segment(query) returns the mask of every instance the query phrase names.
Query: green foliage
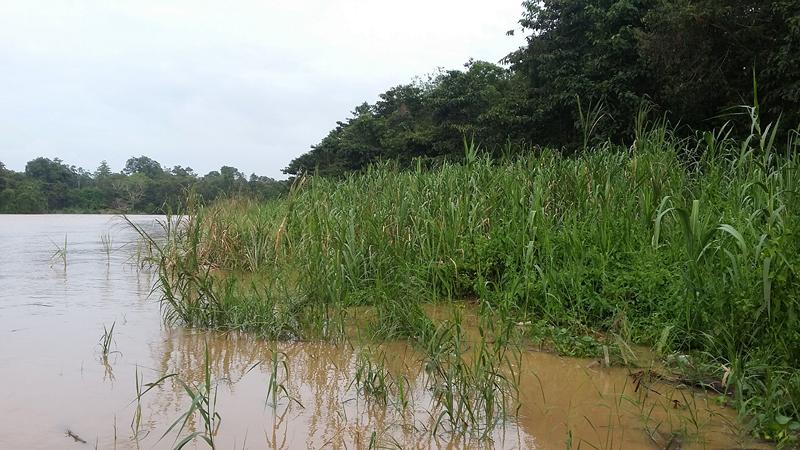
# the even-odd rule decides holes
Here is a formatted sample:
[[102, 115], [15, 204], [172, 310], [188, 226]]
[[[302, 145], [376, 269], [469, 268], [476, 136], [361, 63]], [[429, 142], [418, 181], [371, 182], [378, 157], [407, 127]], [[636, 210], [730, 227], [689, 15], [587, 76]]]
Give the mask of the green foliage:
[[42, 191], [39, 183], [17, 176], [12, 176], [7, 183], [6, 188], [0, 191], [0, 212], [5, 213], [40, 213], [46, 211], [48, 207], [46, 198]]
[[[414, 158], [424, 158], [419, 163], [429, 165], [462, 159], [461, 143], [464, 138], [482, 142], [483, 151], [499, 158], [522, 147], [520, 143], [551, 146], [566, 154], [609, 140], [620, 146], [638, 138], [636, 124], [628, 121], [645, 104], [685, 125], [676, 131], [688, 137], [694, 129], [720, 127], [732, 117], [747, 125], [748, 115], [731, 115], [731, 108], [744, 103], [740, 93], [749, 92], [755, 73], [761, 93], [760, 115], [782, 127], [782, 133], [800, 125], [800, 5], [797, 1], [713, 0], [530, 0], [524, 2], [520, 26], [527, 35], [527, 44], [502, 59], [503, 66], [470, 60], [463, 70], [444, 71], [421, 81], [388, 89], [374, 104], [365, 103], [355, 109], [352, 117], [342, 122], [307, 153], [294, 160], [284, 171], [291, 175], [310, 174], [338, 177], [382, 160], [394, 160], [406, 168]], [[587, 118], [597, 111], [581, 111], [575, 103], [577, 97], [582, 105], [602, 105], [602, 127], [587, 127]], [[594, 133], [575, 133], [592, 128]]]
[[125, 166], [122, 171], [125, 175], [142, 174], [150, 178], [156, 178], [164, 174], [164, 170], [158, 162], [146, 156], [141, 156], [139, 157], [133, 157], [128, 159]]
[[47, 208], [52, 209], [63, 209], [66, 205], [66, 193], [68, 189], [79, 185], [80, 181], [80, 176], [73, 167], [66, 166], [59, 158], [51, 159], [40, 157], [26, 163], [25, 174], [29, 179], [38, 182], [44, 195], [47, 200]]
[[99, 180], [107, 177], [112, 174], [110, 167], [104, 159], [94, 173], [94, 177]]
[[37, 158], [29, 162], [24, 173], [18, 173], [8, 170], [0, 162], [0, 213], [91, 212], [115, 211], [122, 212], [159, 212], [178, 207], [185, 199], [187, 190], [194, 189], [206, 201], [230, 197], [249, 197], [261, 200], [277, 198], [285, 193], [287, 183], [267, 177], [252, 175], [248, 181], [240, 171], [230, 166], [223, 166], [219, 172], [213, 171], [199, 178], [191, 168], [178, 166], [169, 171], [164, 170], [159, 163], [147, 157], [129, 158], [123, 173], [113, 173], [104, 160], [93, 174], [65, 164], [59, 159]]
[[654, 2], [650, 0], [549, 0], [523, 2], [525, 10], [519, 24], [530, 33], [527, 46], [510, 54], [507, 59], [515, 73], [525, 79], [529, 89], [525, 106], [538, 130], [534, 136], [536, 142], [562, 145], [573, 143], [576, 118], [575, 96], [594, 102], [602, 101], [607, 105], [610, 117], [624, 119], [604, 125], [604, 135], [618, 139], [628, 134], [630, 124], [624, 120], [634, 115], [643, 98], [649, 91], [649, 75], [639, 60], [637, 30], [642, 29], [642, 19]]
[[7, 179], [6, 181], [7, 173], [7, 169], [6, 169], [4, 164], [0, 161], [0, 194], [4, 190], [7, 184]]
[[685, 122], [694, 125], [719, 114], [726, 108], [742, 103], [739, 94], [750, 90], [753, 73], [757, 74], [765, 105], [761, 114], [774, 122], [782, 112], [790, 127], [795, 127], [800, 121], [800, 60], [798, 49], [800, 42], [800, 4], [793, 1], [715, 0], [658, 2], [645, 16], [645, 26], [639, 35], [641, 53], [653, 81], [653, 89], [650, 93], [663, 106]]
[[[725, 385], [743, 418], [757, 435], [788, 442], [796, 437], [800, 400], [797, 376], [800, 358], [800, 258], [797, 142], [791, 133], [786, 147], [779, 146], [775, 126], [762, 126], [754, 113], [749, 136], [740, 140], [724, 129], [681, 139], [663, 120], [650, 125], [638, 118], [636, 146], [595, 145], [575, 158], [547, 149], [497, 162], [468, 144], [463, 164], [444, 162], [435, 170], [404, 170], [385, 162], [339, 180], [322, 177], [300, 177], [288, 197], [280, 202], [221, 204], [192, 216], [203, 224], [181, 229], [192, 230], [159, 265], [163, 268], [182, 268], [180, 274], [164, 274], [161, 285], [174, 316], [193, 325], [266, 331], [267, 336], [296, 336], [310, 323], [329, 332], [341, 311], [349, 307], [374, 307], [378, 336], [415, 341], [435, 354], [438, 329], [422, 308], [426, 301], [473, 299], [483, 309], [496, 311], [502, 326], [521, 327], [562, 353], [584, 355], [610, 350], [625, 357], [629, 342], [649, 345], [666, 354], [687, 355], [702, 379]], [[248, 274], [244, 280], [259, 280], [249, 288], [228, 274]], [[453, 405], [451, 422], [459, 422], [458, 405]], [[450, 368], [439, 374], [446, 383]]]
[[507, 69], [482, 61], [469, 61], [464, 72], [456, 70], [442, 72], [428, 80], [395, 87], [380, 95], [380, 99], [373, 105], [365, 103], [355, 109], [353, 117], [344, 122], [338, 122], [337, 127], [309, 152], [292, 161], [284, 172], [293, 175], [315, 173], [325, 176], [340, 176], [345, 173], [359, 170], [377, 161], [391, 159], [407, 167], [413, 159], [422, 157], [433, 161], [458, 160], [463, 157], [462, 144], [465, 134], [483, 142], [486, 147], [500, 155], [509, 135], [507, 129], [517, 127], [519, 121], [510, 115], [506, 99], [513, 97], [515, 86]]

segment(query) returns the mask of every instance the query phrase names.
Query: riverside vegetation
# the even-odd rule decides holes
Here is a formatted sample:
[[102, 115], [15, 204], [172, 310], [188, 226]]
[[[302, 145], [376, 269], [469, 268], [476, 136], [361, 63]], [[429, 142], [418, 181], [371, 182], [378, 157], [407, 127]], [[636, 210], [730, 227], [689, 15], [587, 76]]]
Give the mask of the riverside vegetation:
[[[0, 212], [86, 211], [175, 212], [162, 222], [164, 236], [153, 237], [140, 227], [142, 263], [155, 263], [165, 319], [187, 326], [241, 332], [271, 340], [267, 405], [309, 404], [290, 387], [292, 360], [276, 341], [354, 343], [353, 375], [346, 386], [380, 407], [414, 415], [419, 376], [390, 369], [392, 345], [410, 348], [424, 383], [422, 431], [467, 445], [488, 439], [538, 398], [529, 394], [536, 381], [546, 404], [544, 384], [535, 371], [522, 372], [533, 345], [571, 356], [592, 357], [604, 364], [630, 366], [630, 389], [614, 390], [617, 411], [624, 401], [638, 405], [643, 425], [627, 426], [609, 411], [608, 423], [592, 423], [602, 416], [579, 412], [602, 442], [595, 445], [565, 429], [566, 448], [623, 448], [619, 435], [635, 428], [662, 448], [677, 448], [703, 433], [694, 393], [679, 389], [658, 415], [644, 400], [665, 382], [708, 391], [706, 396], [735, 409], [748, 432], [786, 447], [797, 446], [800, 429], [800, 376], [798, 163], [800, 3], [794, 1], [525, 0], [518, 30], [526, 34], [526, 44], [497, 63], [469, 60], [463, 70], [450, 70], [386, 90], [375, 103], [363, 103], [307, 152], [287, 164], [288, 183], [244, 174], [227, 165], [200, 178], [183, 166], [167, 170], [148, 157], [131, 158], [122, 172], [114, 175], [104, 163], [93, 174], [44, 157], [30, 161], [22, 174], [0, 167]], [[162, 382], [174, 383], [191, 399], [188, 408], [166, 431], [177, 431], [176, 448], [198, 439], [214, 448], [221, 417], [216, 408], [216, 384], [207, 341], [203, 374], [194, 381], [174, 372], [146, 385], [136, 372], [136, 409], [131, 425], [134, 439], [145, 437], [140, 400]], [[734, 110], [757, 77], [762, 103]], [[658, 362], [640, 367], [635, 354], [642, 347], [651, 349]], [[112, 340], [113, 325], [100, 340], [105, 368]], [[67, 267], [67, 239], [52, 258]], [[382, 445], [376, 430], [369, 437], [369, 447]], [[107, 262], [112, 241], [103, 238]], [[263, 342], [242, 340], [257, 350]], [[672, 415], [687, 415], [674, 427]], [[185, 202], [184, 188], [196, 191]]]
[[[742, 109], [752, 121], [744, 137], [727, 126], [687, 138], [678, 136], [665, 120], [647, 121], [647, 107], [637, 115], [633, 145], [588, 144], [572, 157], [543, 147], [498, 160], [485, 156], [475, 144], [466, 143], [465, 161], [426, 168], [419, 162], [409, 170], [387, 161], [339, 180], [317, 177], [298, 177], [286, 198], [265, 203], [243, 200], [191, 207], [165, 220], [166, 239], [152, 239], [140, 228], [151, 249], [149, 261], [157, 264], [166, 320], [192, 326], [252, 332], [269, 339], [407, 341], [420, 351], [440, 411], [436, 425], [444, 431], [483, 435], [514, 413], [518, 351], [533, 342], [569, 356], [600, 356], [614, 364], [627, 364], [632, 344], [651, 347], [680, 382], [713, 390], [719, 401], [731, 405], [752, 434], [787, 445], [796, 444], [800, 422], [800, 278], [798, 132], [778, 133], [779, 126], [761, 124], [757, 106]], [[386, 402], [387, 391], [402, 404], [404, 380], [382, 375], [383, 354], [360, 356], [357, 389]], [[429, 314], [429, 305], [446, 305], [453, 313], [443, 318]], [[463, 311], [476, 311], [476, 324], [464, 326]], [[597, 122], [587, 119], [584, 128], [589, 135]]]
[[145, 156], [129, 158], [122, 171], [114, 174], [104, 160], [94, 172], [68, 165], [58, 158], [51, 159], [42, 157], [35, 158], [26, 164], [24, 172], [9, 171], [0, 160], [0, 213], [52, 213], [56, 212], [77, 213], [119, 212], [132, 213], [158, 213], [169, 207], [175, 207], [185, 198], [185, 189], [192, 188], [207, 201], [230, 196], [245, 196], [264, 201], [279, 196], [285, 192], [285, 182], [254, 174], [248, 178], [236, 168], [227, 165], [200, 177], [189, 167], [176, 166], [171, 169], [163, 167], [156, 161]]

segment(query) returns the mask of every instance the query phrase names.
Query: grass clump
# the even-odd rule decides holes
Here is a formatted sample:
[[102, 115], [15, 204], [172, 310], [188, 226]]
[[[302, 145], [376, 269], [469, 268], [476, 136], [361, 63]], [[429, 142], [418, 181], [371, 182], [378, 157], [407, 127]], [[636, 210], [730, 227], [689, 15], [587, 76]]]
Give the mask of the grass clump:
[[60, 261], [62, 263], [64, 271], [66, 272], [68, 259], [68, 246], [67, 235], [65, 234], [63, 246], [51, 241], [55, 249], [51, 257], [51, 267], [53, 267], [56, 263]]
[[114, 341], [113, 335], [116, 322], [113, 322], [110, 328], [108, 328], [103, 324], [103, 333], [99, 341], [99, 344], [101, 351], [102, 356], [107, 357], [111, 352], [111, 348]]
[[[773, 126], [761, 127], [756, 111], [749, 110], [753, 124], [747, 134], [737, 137], [728, 127], [691, 138], [677, 138], [663, 120], [649, 125], [637, 117], [637, 140], [630, 148], [605, 143], [569, 158], [552, 149], [534, 149], [523, 156], [496, 162], [469, 144], [465, 164], [444, 163], [434, 170], [401, 170], [387, 162], [341, 180], [301, 176], [285, 199], [267, 203], [235, 201], [190, 210], [188, 215], [164, 223], [166, 239], [154, 243], [167, 317], [190, 325], [256, 331], [274, 338], [340, 337], [349, 308], [371, 307], [377, 316], [374, 335], [386, 339], [410, 339], [423, 349], [444, 387], [442, 405], [457, 383], [471, 383], [491, 396], [508, 392], [499, 376], [512, 329], [522, 328], [564, 352], [584, 355], [616, 349], [623, 360], [629, 344], [647, 344], [662, 353], [691, 361], [700, 380], [722, 382], [733, 395], [731, 400], [757, 436], [790, 442], [800, 427], [800, 227], [797, 131], [779, 139]], [[477, 303], [482, 318], [493, 320], [492, 338], [482, 332], [475, 361], [464, 357], [460, 324], [446, 333], [424, 313], [424, 304], [443, 301]], [[453, 424], [464, 423], [455, 406], [447, 414]], [[497, 336], [504, 336], [499, 347], [490, 348]], [[486, 410], [493, 400], [476, 403]]]

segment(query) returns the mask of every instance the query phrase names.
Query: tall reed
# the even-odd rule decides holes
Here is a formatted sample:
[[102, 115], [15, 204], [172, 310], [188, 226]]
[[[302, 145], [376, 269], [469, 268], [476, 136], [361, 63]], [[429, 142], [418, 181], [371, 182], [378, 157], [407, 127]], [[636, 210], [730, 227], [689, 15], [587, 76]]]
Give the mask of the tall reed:
[[[535, 335], [543, 322], [576, 337], [599, 333], [610, 337], [594, 349], [617, 347], [624, 357], [627, 343], [651, 344], [665, 354], [689, 355], [706, 381], [724, 381], [734, 393], [734, 403], [757, 435], [778, 440], [795, 440], [800, 425], [800, 213], [797, 130], [784, 139], [776, 135], [778, 127], [760, 124], [757, 108], [745, 110], [752, 123], [743, 133], [728, 126], [687, 138], [677, 137], [664, 119], [648, 123], [646, 107], [636, 120], [636, 142], [630, 147], [606, 143], [569, 158], [555, 150], [535, 148], [521, 156], [495, 161], [467, 142], [465, 164], [444, 163], [434, 170], [401, 170], [389, 162], [339, 180], [299, 177], [287, 198], [267, 203], [234, 201], [195, 209], [163, 223], [166, 239], [152, 242], [160, 272], [160, 287], [167, 318], [192, 325], [258, 331], [273, 338], [336, 337], [349, 308], [373, 308], [379, 337], [386, 339], [410, 339], [424, 349], [433, 344], [460, 345], [457, 332], [444, 339], [422, 307], [435, 302], [472, 303], [501, 330], [520, 323]], [[486, 350], [484, 366], [446, 360], [446, 353], [428, 353], [438, 380], [447, 385], [453, 367], [463, 372], [456, 381], [503, 385], [493, 369], [502, 364], [503, 349]], [[586, 113], [586, 143], [603, 112], [596, 104]], [[447, 414], [458, 424], [456, 408]]]

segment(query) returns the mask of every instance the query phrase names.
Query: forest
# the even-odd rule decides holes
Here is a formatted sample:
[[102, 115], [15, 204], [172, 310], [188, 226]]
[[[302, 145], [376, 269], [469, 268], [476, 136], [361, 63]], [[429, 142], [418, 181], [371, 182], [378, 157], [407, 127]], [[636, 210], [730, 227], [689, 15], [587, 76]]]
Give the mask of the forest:
[[254, 199], [265, 200], [277, 197], [285, 191], [285, 182], [253, 174], [248, 178], [236, 168], [227, 165], [200, 177], [189, 167], [176, 166], [171, 169], [164, 168], [157, 161], [145, 156], [129, 158], [121, 172], [113, 172], [105, 160], [92, 172], [69, 165], [57, 158], [52, 159], [40, 157], [27, 162], [24, 172], [10, 171], [0, 161], [0, 213], [37, 213], [60, 212], [88, 213], [93, 212], [158, 213], [179, 207], [186, 197], [188, 191], [196, 192], [203, 200], [210, 201], [225, 197], [249, 197]]
[[[469, 60], [463, 70], [445, 70], [386, 90], [376, 102], [357, 105], [349, 118], [339, 122], [322, 141], [291, 162], [283, 171], [291, 176], [308, 172], [331, 177], [362, 169], [379, 160], [395, 160], [406, 166], [417, 157], [434, 164], [443, 160], [462, 160], [464, 136], [480, 143], [484, 151], [495, 156], [528, 151], [533, 147], [556, 147], [568, 155], [589, 144], [611, 140], [616, 143], [631, 143], [635, 133], [634, 118], [644, 103], [673, 123], [684, 136], [695, 130], [717, 128], [727, 122], [750, 123], [736, 106], [750, 103], [756, 78], [762, 119], [766, 123], [780, 120], [782, 131], [796, 128], [800, 122], [800, 3], [795, 1], [709, 0], [690, 1], [626, 0], [549, 0], [524, 2], [520, 27], [507, 33], [526, 33], [527, 45], [511, 52], [499, 63]], [[580, 123], [591, 117], [596, 119], [591, 143], [584, 142]]]

